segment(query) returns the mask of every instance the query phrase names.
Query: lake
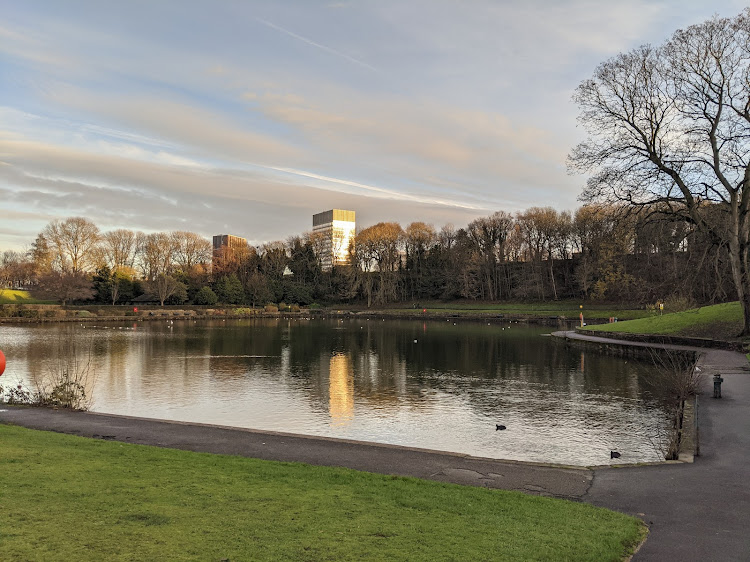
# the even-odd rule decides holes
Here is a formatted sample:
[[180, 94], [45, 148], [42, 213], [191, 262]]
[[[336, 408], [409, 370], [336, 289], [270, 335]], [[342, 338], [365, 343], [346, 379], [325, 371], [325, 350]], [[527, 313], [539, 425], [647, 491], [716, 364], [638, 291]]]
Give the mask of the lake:
[[623, 453], [618, 463], [662, 461], [655, 438], [663, 433], [667, 417], [660, 395], [647, 383], [655, 370], [650, 364], [567, 348], [546, 336], [551, 328], [492, 320], [487, 322], [394, 320], [284, 318], [241, 320], [158, 320], [111, 325], [88, 319], [79, 323], [0, 325], [0, 344], [9, 364], [0, 384], [33, 384], [59, 365], [61, 349], [73, 346], [80, 364], [91, 361], [90, 387], [93, 411], [377, 442], [463, 453], [483, 457], [576, 465], [608, 465], [611, 449]]

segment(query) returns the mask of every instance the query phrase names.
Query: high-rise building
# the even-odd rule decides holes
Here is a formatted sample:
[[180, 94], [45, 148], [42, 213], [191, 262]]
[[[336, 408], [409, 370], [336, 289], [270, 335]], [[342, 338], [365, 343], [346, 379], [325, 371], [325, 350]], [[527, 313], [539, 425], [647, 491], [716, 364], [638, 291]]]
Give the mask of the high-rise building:
[[335, 265], [345, 265], [350, 263], [350, 246], [353, 242], [356, 232], [355, 211], [333, 209], [313, 215], [313, 235], [321, 235], [321, 263], [323, 270], [329, 270]]
[[243, 256], [247, 253], [248, 249], [247, 239], [237, 236], [223, 234], [225, 235], [217, 235], [213, 236], [213, 246], [212, 267], [214, 271], [219, 271], [227, 269], [228, 264], [238, 261]]

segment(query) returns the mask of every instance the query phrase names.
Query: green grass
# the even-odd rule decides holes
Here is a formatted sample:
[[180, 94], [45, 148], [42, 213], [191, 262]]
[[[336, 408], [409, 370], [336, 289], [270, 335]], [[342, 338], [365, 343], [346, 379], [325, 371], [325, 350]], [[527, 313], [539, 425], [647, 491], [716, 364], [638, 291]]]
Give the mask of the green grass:
[[350, 470], [213, 455], [103, 441], [0, 425], [0, 552], [5, 560], [398, 560], [623, 560], [644, 536], [645, 526], [635, 518], [584, 504], [515, 493], [364, 473]]
[[419, 303], [418, 307], [401, 305], [388, 309], [408, 313], [421, 312], [423, 308], [430, 314], [459, 314], [463, 313], [482, 314], [498, 314], [539, 316], [543, 317], [552, 316], [565, 316], [569, 318], [577, 318], [582, 310], [586, 319], [606, 319], [614, 316], [625, 319], [646, 317], [649, 313], [645, 309], [631, 306], [618, 307], [610, 305], [585, 303], [581, 301], [548, 301], [546, 302], [520, 303], [496, 303], [452, 302], [448, 303], [434, 302]]
[[51, 302], [49, 301], [42, 301], [32, 298], [28, 291], [8, 289], [0, 289], [0, 304], [37, 304]]
[[742, 310], [739, 302], [733, 302], [662, 315], [657, 312], [646, 318], [610, 324], [587, 326], [591, 330], [625, 333], [674, 335], [710, 338], [723, 340], [734, 339], [741, 330], [743, 321]]

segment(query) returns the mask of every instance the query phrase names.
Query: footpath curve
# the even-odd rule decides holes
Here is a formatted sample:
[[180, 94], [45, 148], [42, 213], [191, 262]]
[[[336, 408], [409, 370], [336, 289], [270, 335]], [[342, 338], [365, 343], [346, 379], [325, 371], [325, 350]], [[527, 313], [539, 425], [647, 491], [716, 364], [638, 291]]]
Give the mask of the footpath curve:
[[[750, 561], [750, 400], [750, 366], [745, 356], [738, 352], [665, 344], [654, 344], [578, 334], [574, 332], [557, 332], [554, 336], [568, 340], [572, 343], [583, 342], [634, 347], [685, 350], [699, 352], [698, 366], [706, 376], [699, 398], [700, 455], [693, 462], [642, 467], [602, 468], [594, 470], [592, 486], [582, 497], [582, 501], [640, 517], [648, 524], [650, 531], [648, 539], [633, 559], [655, 561]], [[721, 399], [713, 399], [713, 374], [720, 374], [724, 379]]]
[[744, 355], [736, 352], [624, 341], [581, 335], [574, 332], [557, 332], [555, 337], [617, 345], [690, 349], [701, 353], [700, 367], [709, 377], [718, 371], [724, 379], [722, 400], [712, 399], [709, 387], [702, 390], [700, 411], [701, 455], [694, 462], [651, 466], [591, 469], [487, 459], [422, 449], [252, 430], [93, 413], [0, 405], [0, 423], [103, 439], [204, 452], [238, 455], [265, 459], [344, 467], [371, 472], [409, 476], [468, 485], [511, 490], [581, 501], [638, 516], [650, 526], [650, 536], [633, 559], [661, 561], [724, 560], [750, 560], [750, 534], [747, 530], [750, 520], [750, 367]]

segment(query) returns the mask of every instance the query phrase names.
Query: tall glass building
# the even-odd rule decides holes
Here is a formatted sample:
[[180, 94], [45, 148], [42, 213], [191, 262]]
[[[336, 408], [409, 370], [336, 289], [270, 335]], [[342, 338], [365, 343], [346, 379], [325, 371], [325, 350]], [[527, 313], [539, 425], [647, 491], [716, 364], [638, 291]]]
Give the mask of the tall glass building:
[[335, 265], [346, 265], [350, 263], [350, 245], [353, 244], [356, 232], [355, 211], [334, 209], [313, 215], [313, 234], [321, 236], [321, 263], [323, 270], [329, 270]]

